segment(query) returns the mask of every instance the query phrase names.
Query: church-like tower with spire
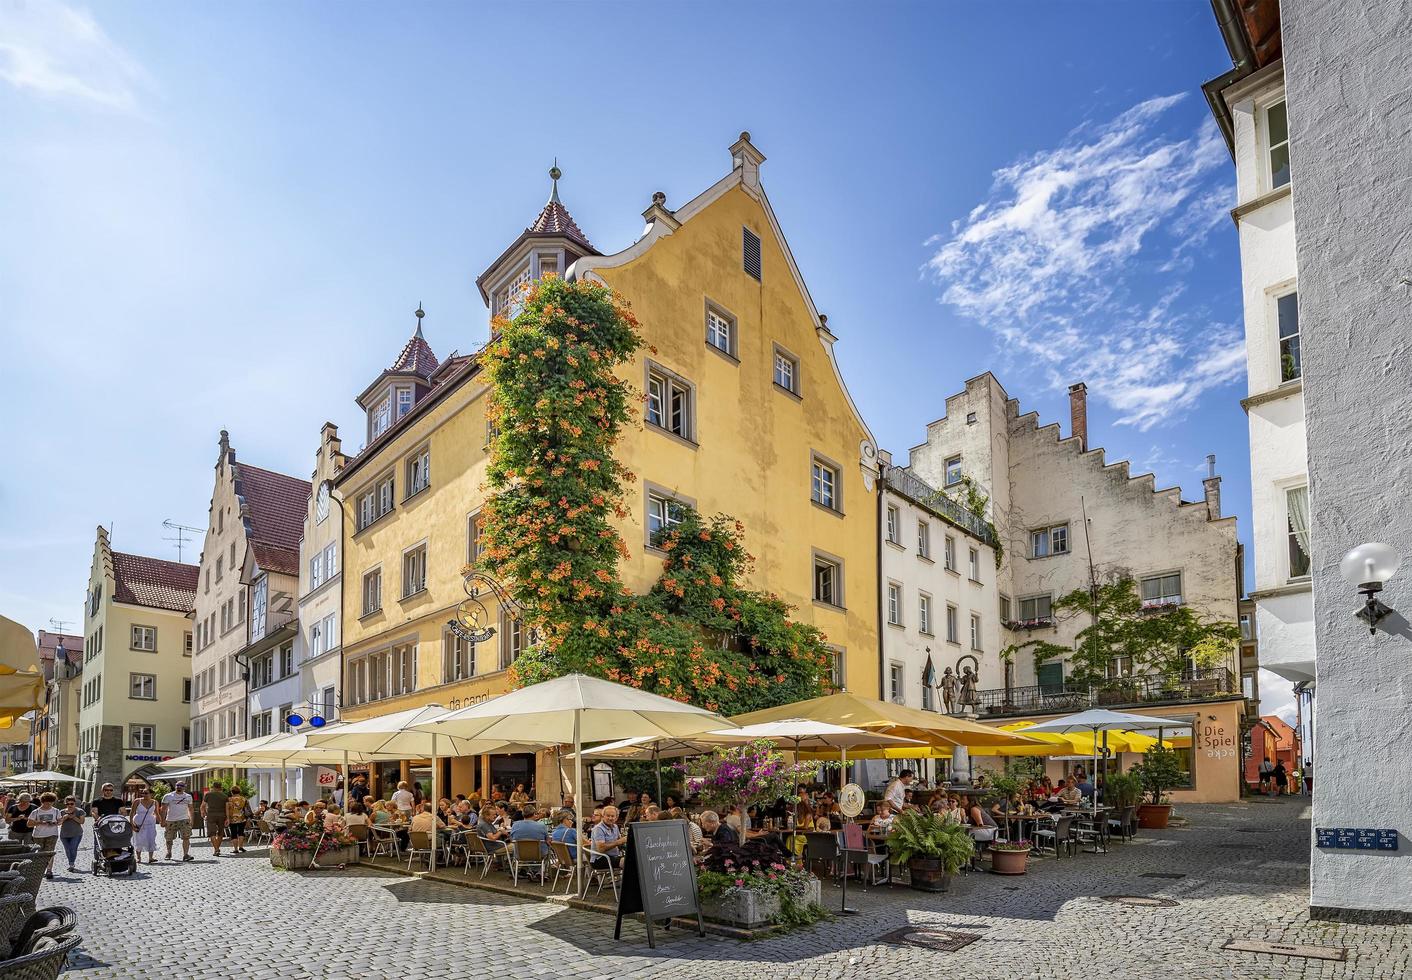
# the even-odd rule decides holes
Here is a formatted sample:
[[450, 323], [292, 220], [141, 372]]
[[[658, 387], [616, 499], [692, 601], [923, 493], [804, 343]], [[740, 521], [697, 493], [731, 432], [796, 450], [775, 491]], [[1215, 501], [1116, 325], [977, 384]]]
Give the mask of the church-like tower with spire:
[[562, 275], [579, 258], [599, 255], [560, 199], [558, 185], [562, 173], [557, 164], [548, 172], [552, 182], [550, 197], [534, 221], [475, 281], [482, 297], [490, 307], [492, 317], [512, 317], [518, 312], [524, 287], [545, 275]]

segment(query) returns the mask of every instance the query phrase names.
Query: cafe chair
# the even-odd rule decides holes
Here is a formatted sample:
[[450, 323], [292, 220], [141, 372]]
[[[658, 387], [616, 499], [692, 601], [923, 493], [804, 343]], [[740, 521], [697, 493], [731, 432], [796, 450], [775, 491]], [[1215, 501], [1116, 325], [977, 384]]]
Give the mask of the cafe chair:
[[806, 866], [812, 870], [816, 865], [822, 865], [826, 870], [825, 875], [831, 877], [836, 875], [840, 857], [840, 849], [837, 837], [831, 832], [811, 832], [806, 835], [806, 843], [804, 855]]
[[[615, 903], [618, 899], [618, 891], [620, 876], [611, 859], [605, 854], [590, 847], [585, 847], [586, 871], [583, 892], [581, 897], [586, 897], [588, 886], [596, 882], [597, 888], [595, 895], [601, 894], [604, 882], [610, 883], [613, 891]], [[603, 858], [607, 863], [607, 867], [595, 867], [593, 863], [597, 858]]]
[[370, 830], [368, 825], [356, 825], [346, 828], [347, 834], [356, 841], [360, 852], [366, 853], [370, 836]]
[[486, 875], [496, 863], [507, 856], [506, 849], [499, 847], [492, 850], [478, 833], [469, 833], [464, 840], [466, 850], [466, 864], [463, 870], [463, 876], [468, 875], [473, 864], [481, 865], [481, 878], [484, 879]]
[[373, 824], [370, 828], [370, 835], [369, 842], [371, 846], [370, 858], [375, 858], [381, 855], [388, 855], [400, 862], [401, 852], [399, 840], [395, 830]]
[[72, 935], [60, 938], [45, 936], [35, 939], [32, 949], [28, 953], [0, 960], [0, 980], [54, 980], [64, 968], [69, 955], [75, 951], [82, 941], [81, 937]]
[[1136, 812], [1138, 808], [1134, 805], [1122, 807], [1117, 817], [1109, 818], [1108, 823], [1110, 834], [1116, 832], [1123, 842], [1129, 841], [1135, 837], [1137, 828], [1136, 821]]
[[879, 851], [869, 846], [865, 839], [861, 825], [850, 822], [844, 826], [844, 853], [847, 863], [858, 876], [865, 886], [869, 884], [876, 885], [882, 880], [890, 879], [890, 871], [880, 880], [878, 876], [880, 870], [889, 868], [889, 853], [885, 850]]
[[1091, 815], [1081, 815], [1076, 818], [1072, 830], [1072, 838], [1081, 848], [1084, 843], [1091, 843], [1095, 849], [1091, 853], [1106, 853], [1107, 835], [1106, 816], [1101, 814], [1095, 818]]
[[428, 871], [430, 870], [433, 848], [430, 832], [412, 831], [409, 834], [409, 846], [407, 850], [408, 861], [407, 870], [411, 870], [412, 865], [419, 857], [426, 862]]
[[10, 952], [14, 952], [15, 948], [11, 943], [10, 937], [18, 935], [33, 907], [33, 899], [24, 892], [0, 896], [0, 942], [5, 942]]
[[1072, 834], [1073, 816], [1062, 816], [1049, 829], [1037, 828], [1033, 833], [1036, 843], [1036, 850], [1042, 853], [1047, 848], [1053, 850], [1056, 858], [1060, 856], [1061, 850], [1071, 855], [1075, 854], [1076, 842]]
[[551, 891], [556, 887], [561, 876], [567, 876], [569, 880], [565, 895], [572, 889], [574, 872], [574, 857], [567, 842], [553, 840], [549, 842], [550, 852], [549, 867], [554, 871], [554, 879], [550, 885]]
[[508, 855], [513, 884], [518, 885], [518, 875], [523, 872], [528, 875], [538, 871], [541, 883], [544, 883], [547, 862], [539, 840], [514, 840], [509, 842]]

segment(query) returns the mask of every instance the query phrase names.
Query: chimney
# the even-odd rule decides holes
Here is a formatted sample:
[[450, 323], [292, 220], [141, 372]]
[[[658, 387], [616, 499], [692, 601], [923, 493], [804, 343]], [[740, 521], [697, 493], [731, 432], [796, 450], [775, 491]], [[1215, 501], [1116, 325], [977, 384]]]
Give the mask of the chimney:
[[737, 142], [730, 147], [733, 170], [741, 170], [743, 183], [753, 191], [760, 187], [760, 165], [766, 158], [751, 142], [751, 134], [747, 131], [742, 131]]
[[1217, 520], [1221, 518], [1221, 512], [1220, 489], [1221, 477], [1216, 474], [1216, 457], [1213, 453], [1206, 456], [1207, 468], [1207, 475], [1203, 481], [1205, 496], [1208, 512], [1208, 520]]
[[1071, 436], [1078, 438], [1082, 452], [1087, 450], [1086, 383], [1079, 382], [1069, 386], [1069, 392], [1071, 412]]

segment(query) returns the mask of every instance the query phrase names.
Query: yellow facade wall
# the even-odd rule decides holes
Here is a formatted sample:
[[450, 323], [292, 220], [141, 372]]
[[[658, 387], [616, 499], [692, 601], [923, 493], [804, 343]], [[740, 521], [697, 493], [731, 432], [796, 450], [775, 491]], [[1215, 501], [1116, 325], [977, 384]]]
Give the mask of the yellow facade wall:
[[[696, 388], [696, 446], [642, 424], [625, 428], [620, 444], [621, 459], [639, 478], [626, 489], [630, 516], [618, 525], [631, 554], [621, 567], [625, 583], [643, 592], [660, 576], [661, 556], [646, 548], [645, 481], [678, 494], [706, 515], [725, 512], [744, 522], [746, 547], [757, 560], [750, 585], [777, 593], [844, 651], [847, 686], [870, 697], [878, 693], [877, 576], [877, 500], [859, 470], [860, 446], [869, 437], [852, 412], [815, 323], [759, 202], [738, 189], [728, 192], [636, 259], [601, 275], [631, 303], [648, 346], [622, 373], [642, 389], [648, 359], [688, 379]], [[442, 651], [445, 625], [464, 596], [460, 571], [468, 556], [468, 518], [484, 504], [486, 459], [485, 388], [474, 376], [337, 482], [344, 516], [343, 646], [347, 705], [347, 664], [372, 651], [407, 642], [419, 644], [416, 692], [345, 708], [342, 716], [354, 719], [432, 703], [455, 708], [508, 690], [508, 676], [499, 667], [503, 633], [478, 648], [476, 677], [443, 685]], [[843, 559], [845, 609], [812, 602], [813, 549]], [[810, 503], [811, 455], [815, 452], [836, 464], [842, 479], [842, 515]], [[356, 530], [358, 496], [390, 471], [395, 475], [395, 505], [391, 512], [362, 531]], [[727, 358], [705, 344], [705, 311], [708, 298], [737, 319], [738, 359]], [[427, 590], [401, 600], [401, 555], [425, 540], [428, 548]], [[428, 444], [431, 451], [431, 488], [404, 501], [405, 459]], [[774, 344], [800, 359], [801, 398], [773, 385]], [[762, 241], [763, 284], [743, 273], [740, 260], [741, 226], [751, 227]], [[363, 618], [361, 604], [363, 575], [382, 567], [383, 609]]]

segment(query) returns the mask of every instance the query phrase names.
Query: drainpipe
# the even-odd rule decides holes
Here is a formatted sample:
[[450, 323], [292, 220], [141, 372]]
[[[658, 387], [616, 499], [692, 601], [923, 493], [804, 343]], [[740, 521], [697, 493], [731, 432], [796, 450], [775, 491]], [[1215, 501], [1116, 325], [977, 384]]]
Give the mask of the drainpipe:
[[345, 506], [342, 497], [334, 493], [333, 480], [327, 478], [324, 482], [329, 488], [331, 500], [336, 501], [339, 508], [339, 553], [340, 557], [339, 610], [339, 672], [335, 690], [336, 700], [334, 707], [341, 719], [341, 707], [343, 699], [343, 685], [345, 664], [343, 639], [344, 635], [342, 616], [344, 605], [346, 577], [343, 572], [347, 558], [344, 546]]
[[882, 536], [885, 518], [885, 490], [886, 464], [880, 461], [878, 465], [878, 481], [875, 532], [876, 565], [878, 652], [879, 680], [878, 698], [886, 702], [887, 666], [885, 647], [886, 628], [884, 621], [885, 591], [885, 578], [882, 571], [884, 554]]

